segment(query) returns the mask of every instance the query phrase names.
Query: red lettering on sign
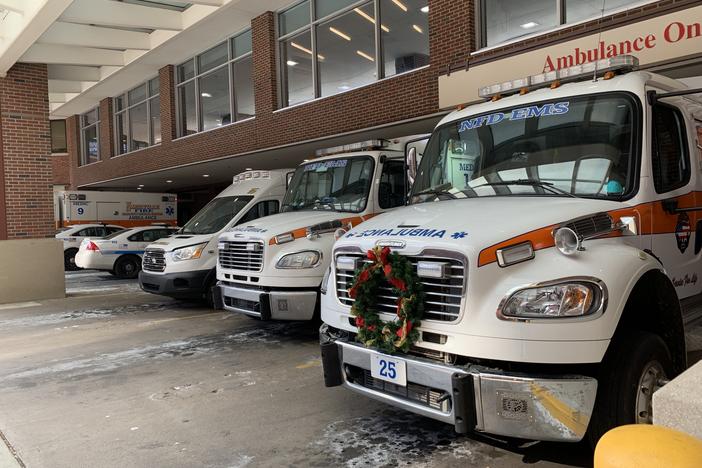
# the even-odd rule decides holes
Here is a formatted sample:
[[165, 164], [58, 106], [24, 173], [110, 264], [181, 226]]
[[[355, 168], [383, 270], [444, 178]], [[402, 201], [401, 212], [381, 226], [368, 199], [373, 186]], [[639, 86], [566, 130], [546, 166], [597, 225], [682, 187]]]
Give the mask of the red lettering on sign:
[[674, 43], [679, 41], [684, 38], [685, 34], [685, 27], [682, 23], [678, 22], [673, 22], [666, 27], [664, 31], [664, 38], [667, 42]]

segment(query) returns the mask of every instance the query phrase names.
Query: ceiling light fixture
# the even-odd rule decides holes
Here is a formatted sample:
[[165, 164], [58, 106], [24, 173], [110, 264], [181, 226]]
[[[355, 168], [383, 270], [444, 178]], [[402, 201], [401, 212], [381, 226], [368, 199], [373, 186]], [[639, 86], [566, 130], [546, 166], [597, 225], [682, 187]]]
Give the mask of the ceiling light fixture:
[[370, 61], [374, 62], [374, 58], [371, 56], [363, 52], [364, 51], [357, 50], [356, 53], [360, 56]]
[[[294, 42], [291, 42], [290, 45], [310, 55], [312, 55], [312, 51], [309, 49], [305, 47]], [[319, 60], [323, 60], [326, 58], [320, 54], [317, 55], [317, 56]]]
[[428, 13], [429, 9], [429, 6], [428, 5], [423, 7], [419, 10], [424, 13]]
[[247, 171], [251, 171], [253, 169], [250, 167], [244, 169]]
[[171, 183], [174, 181], [170, 180], [166, 180], [166, 183]]
[[399, 0], [392, 0], [397, 6], [405, 12], [409, 11], [408, 10], [408, 8]]
[[286, 64], [289, 66], [294, 66], [298, 65], [298, 62], [296, 62], [292, 60], [287, 60]]
[[530, 29], [535, 27], [539, 25], [539, 23], [532, 21], [530, 21], [526, 23], [520, 25], [521, 28], [526, 29]]
[[144, 184], [140, 184], [137, 186], [141, 187], [144, 187]]
[[137, 190], [142, 190], [142, 187], [137, 187]]
[[346, 85], [342, 85], [337, 87], [339, 88], [337, 89], [344, 91], [350, 89], [350, 86]]
[[211, 94], [206, 92], [202, 92], [201, 95], [203, 97], [207, 98], [211, 98], [212, 96]]
[[206, 178], [210, 176], [209, 174], [203, 174], [202, 177]]
[[[375, 24], [375, 19], [360, 9], [355, 7], [354, 11], [362, 17], [372, 23]], [[386, 32], [390, 32], [389, 28], [384, 25], [381, 24], [381, 29]]]
[[421, 27], [415, 24], [412, 25], [412, 26], [414, 30], [421, 34], [423, 31]]
[[337, 29], [333, 27], [329, 27], [329, 30], [335, 34], [339, 36], [348, 41], [351, 41], [351, 37], [348, 35]]

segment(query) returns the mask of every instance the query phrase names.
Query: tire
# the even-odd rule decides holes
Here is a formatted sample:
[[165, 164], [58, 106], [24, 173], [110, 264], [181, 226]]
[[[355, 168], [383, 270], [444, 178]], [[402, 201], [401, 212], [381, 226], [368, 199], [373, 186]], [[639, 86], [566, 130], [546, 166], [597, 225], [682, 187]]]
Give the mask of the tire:
[[216, 278], [213, 274], [210, 279], [208, 279], [204, 287], [204, 290], [202, 295], [202, 299], [206, 306], [210, 309], [215, 309], [216, 299], [214, 296], [215, 292]]
[[137, 277], [139, 272], [141, 269], [141, 263], [139, 257], [129, 256], [121, 256], [115, 263], [114, 272], [116, 277], [123, 279], [132, 279]]
[[588, 431], [588, 439], [593, 449], [602, 435], [612, 428], [626, 424], [643, 423], [650, 423], [652, 419], [651, 408], [652, 394], [674, 376], [674, 369], [668, 348], [659, 336], [649, 332], [637, 331], [620, 337], [610, 347], [601, 366], [595, 407]]
[[71, 248], [64, 251], [64, 267], [65, 271], [76, 271], [82, 268], [77, 267], [75, 263], [75, 256], [79, 249]]

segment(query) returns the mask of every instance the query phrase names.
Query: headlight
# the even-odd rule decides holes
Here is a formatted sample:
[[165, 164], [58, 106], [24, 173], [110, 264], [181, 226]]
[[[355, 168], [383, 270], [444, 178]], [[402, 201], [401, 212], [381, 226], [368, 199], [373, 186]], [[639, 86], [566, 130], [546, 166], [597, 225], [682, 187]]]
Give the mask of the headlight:
[[321, 257], [320, 251], [303, 251], [283, 256], [277, 263], [275, 268], [282, 269], [298, 269], [315, 267], [318, 263]]
[[500, 308], [500, 315], [504, 318], [522, 318], [526, 319], [545, 318], [557, 318], [580, 317], [590, 315], [604, 308], [606, 297], [604, 285], [599, 282], [582, 281], [578, 282], [574, 281], [555, 284], [541, 285], [536, 287], [521, 289], [511, 295]]
[[182, 261], [184, 260], [199, 259], [207, 243], [200, 244], [189, 246], [174, 250], [171, 254], [171, 258], [175, 261]]
[[328, 289], [327, 286], [328, 281], [331, 274], [332, 267], [330, 266], [326, 271], [321, 283], [320, 290], [321, 294], [326, 295]]

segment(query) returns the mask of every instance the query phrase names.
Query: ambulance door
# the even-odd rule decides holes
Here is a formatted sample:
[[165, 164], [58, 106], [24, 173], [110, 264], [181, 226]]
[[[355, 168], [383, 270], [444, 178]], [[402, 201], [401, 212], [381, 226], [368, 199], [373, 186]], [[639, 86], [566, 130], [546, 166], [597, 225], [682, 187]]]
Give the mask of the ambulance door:
[[104, 202], [100, 201], [96, 202], [97, 220], [99, 222], [111, 222], [117, 220], [119, 216], [119, 202]]
[[672, 104], [657, 102], [652, 106], [652, 140], [651, 163], [653, 184], [658, 198], [653, 204], [651, 245], [654, 255], [661, 261], [673, 283], [680, 299], [700, 294], [702, 290], [701, 247], [697, 232], [702, 213], [696, 209], [702, 203], [697, 194], [700, 189], [699, 159], [696, 138], [688, 134], [695, 130], [686, 124], [685, 110]]

